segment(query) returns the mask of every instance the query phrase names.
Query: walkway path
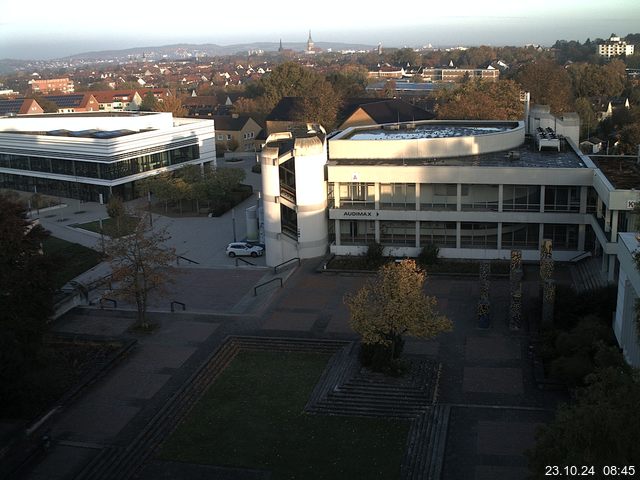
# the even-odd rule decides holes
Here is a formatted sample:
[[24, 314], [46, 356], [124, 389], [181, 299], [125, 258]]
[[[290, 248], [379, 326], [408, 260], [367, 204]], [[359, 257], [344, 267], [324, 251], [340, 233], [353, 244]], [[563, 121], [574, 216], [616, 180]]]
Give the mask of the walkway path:
[[[276, 288], [253, 297], [253, 285], [275, 275], [269, 270], [215, 269], [185, 268], [187, 277], [174, 288], [174, 295], [189, 299], [187, 313], [154, 313], [153, 318], [160, 326], [152, 335], [134, 335], [126, 331], [132, 320], [131, 312], [115, 312], [85, 309], [66, 316], [54, 326], [57, 331], [108, 335], [136, 336], [139, 344], [130, 357], [57, 417], [52, 422], [53, 447], [43, 461], [32, 470], [29, 479], [72, 479], [106, 448], [125, 448], [229, 334], [339, 339], [357, 339], [348, 324], [348, 312], [343, 302], [344, 294], [361, 286], [367, 277], [320, 274], [315, 272], [317, 262], [307, 261], [297, 270], [290, 270], [283, 289]], [[427, 291], [438, 297], [440, 308], [454, 322], [454, 331], [431, 341], [408, 340], [405, 353], [436, 359], [443, 364], [438, 401], [451, 407], [442, 478], [466, 480], [493, 478], [519, 479], [528, 477], [523, 450], [533, 445], [534, 428], [550, 419], [558, 398], [536, 389], [532, 381], [526, 332], [512, 334], [505, 325], [507, 280], [492, 281], [492, 306], [495, 313], [489, 330], [476, 330], [475, 308], [479, 288], [475, 279], [434, 277], [428, 280]], [[525, 310], [530, 309], [537, 291], [534, 281], [525, 283]]]

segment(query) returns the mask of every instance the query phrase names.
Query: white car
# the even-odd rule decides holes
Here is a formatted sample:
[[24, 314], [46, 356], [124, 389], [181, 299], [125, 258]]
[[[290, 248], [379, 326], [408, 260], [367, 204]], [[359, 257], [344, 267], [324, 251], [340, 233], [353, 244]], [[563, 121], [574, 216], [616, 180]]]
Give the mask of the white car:
[[229, 257], [244, 256], [249, 256], [254, 257], [262, 256], [264, 252], [264, 248], [260, 246], [256, 245], [252, 245], [248, 243], [244, 242], [235, 242], [229, 244], [226, 248], [226, 252]]

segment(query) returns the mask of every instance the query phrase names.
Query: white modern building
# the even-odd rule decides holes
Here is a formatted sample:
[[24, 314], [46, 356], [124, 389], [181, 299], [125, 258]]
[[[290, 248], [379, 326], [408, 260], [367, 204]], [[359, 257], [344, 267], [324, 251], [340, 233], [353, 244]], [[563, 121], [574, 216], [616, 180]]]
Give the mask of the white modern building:
[[[328, 138], [312, 132], [300, 137], [289, 134], [286, 140], [270, 137], [261, 156], [266, 230], [267, 264], [275, 265], [294, 257], [319, 256], [328, 251], [337, 255], [361, 255], [373, 241], [382, 243], [388, 256], [417, 256], [425, 245], [436, 244], [442, 257], [477, 259], [507, 259], [512, 249], [522, 249], [524, 260], [538, 260], [542, 239], [552, 239], [554, 259], [561, 261], [575, 259], [588, 252], [602, 257], [602, 268], [612, 282], [615, 277], [618, 232], [625, 231], [634, 224], [630, 210], [640, 193], [627, 185], [616, 185], [606, 176], [607, 159], [600, 159], [597, 164], [577, 149], [579, 119], [572, 114], [556, 120], [545, 108], [532, 108], [527, 122], [463, 121], [425, 121], [348, 128]], [[313, 222], [304, 224], [309, 212], [313, 212]], [[313, 142], [314, 149], [300, 148]]]
[[598, 55], [608, 57], [619, 56], [623, 55], [630, 56], [634, 54], [634, 44], [628, 44], [624, 41], [618, 36], [613, 33], [608, 41], [598, 44]]
[[93, 201], [106, 200], [114, 193], [126, 200], [134, 196], [135, 182], [163, 171], [171, 171], [187, 165], [216, 165], [214, 121], [209, 120], [173, 118], [171, 113], [134, 112], [104, 113], [89, 113], [31, 115], [0, 118], [0, 187]]
[[640, 249], [640, 243], [635, 233], [620, 233], [619, 238], [618, 258], [620, 266], [618, 281], [618, 296], [613, 329], [626, 361], [636, 368], [640, 367], [640, 333], [638, 329], [636, 307], [640, 294], [640, 273], [632, 256]]

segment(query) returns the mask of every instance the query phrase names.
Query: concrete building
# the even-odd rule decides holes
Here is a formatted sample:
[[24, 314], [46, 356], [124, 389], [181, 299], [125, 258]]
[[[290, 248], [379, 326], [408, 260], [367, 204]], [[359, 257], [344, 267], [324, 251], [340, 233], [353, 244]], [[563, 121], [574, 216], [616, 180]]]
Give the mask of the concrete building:
[[628, 44], [615, 34], [612, 34], [609, 40], [602, 43], [598, 44], [598, 55], [608, 57], [626, 55], [624, 56], [629, 56], [634, 54], [634, 44]]
[[324, 181], [324, 171], [327, 158], [326, 134], [320, 127], [294, 136], [291, 132], [287, 132], [269, 135], [260, 155], [262, 175], [262, 205], [264, 216], [264, 235], [266, 247], [266, 261], [268, 265], [274, 266], [293, 258], [311, 258], [324, 255], [327, 250], [328, 240], [326, 183]]
[[[532, 108], [527, 122], [463, 121], [423, 121], [348, 128], [327, 139], [316, 133], [307, 133], [300, 137], [271, 137], [260, 157], [263, 169], [264, 207], [268, 265], [274, 265], [292, 257], [330, 252], [339, 255], [361, 255], [373, 241], [383, 244], [387, 256], [417, 256], [425, 245], [436, 244], [442, 257], [476, 259], [507, 259], [512, 249], [522, 249], [524, 260], [538, 260], [542, 239], [553, 240], [555, 260], [568, 261], [589, 253], [602, 257], [602, 268], [612, 282], [615, 277], [618, 232], [625, 231], [633, 224], [630, 211], [640, 192], [626, 184], [615, 184], [607, 176], [606, 161], [596, 163], [577, 149], [579, 122], [573, 114], [557, 119], [547, 116], [547, 108]], [[308, 236], [301, 226], [301, 214], [312, 210], [318, 219]], [[308, 143], [314, 137], [314, 153], [297, 146], [302, 137]], [[326, 233], [319, 227], [324, 226], [322, 189], [326, 189]], [[314, 192], [301, 209], [299, 192]], [[321, 168], [321, 148], [327, 148], [326, 166]]]
[[618, 243], [618, 259], [620, 267], [618, 281], [618, 294], [616, 310], [613, 325], [613, 330], [627, 362], [636, 368], [640, 367], [640, 334], [638, 328], [636, 303], [640, 300], [640, 274], [633, 257], [640, 248], [640, 243], [636, 234], [632, 233], [620, 233]]
[[0, 118], [0, 187], [92, 201], [107, 200], [114, 193], [125, 199], [134, 198], [135, 182], [160, 172], [174, 170], [190, 164], [216, 166], [214, 121], [208, 120], [173, 118], [170, 113], [97, 113], [47, 114]]
[[57, 79], [48, 79], [40, 80], [34, 79], [29, 81], [28, 83], [32, 92], [35, 93], [47, 94], [54, 93], [61, 93], [65, 94], [74, 92], [74, 82], [68, 78], [59, 78]]

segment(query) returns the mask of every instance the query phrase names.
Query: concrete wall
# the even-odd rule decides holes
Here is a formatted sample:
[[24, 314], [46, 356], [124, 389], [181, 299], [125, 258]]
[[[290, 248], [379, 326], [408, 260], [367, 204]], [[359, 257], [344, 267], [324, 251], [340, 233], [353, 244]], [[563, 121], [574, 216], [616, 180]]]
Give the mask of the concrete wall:
[[[524, 143], [524, 122], [518, 122], [514, 128], [502, 132], [463, 137], [404, 139], [377, 140], [349, 139], [351, 135], [363, 129], [375, 130], [371, 127], [353, 127], [332, 138], [329, 145], [331, 159], [392, 159], [398, 161], [403, 159], [424, 158], [447, 158], [510, 150], [518, 147]], [[434, 121], [416, 122], [416, 125], [469, 125], [468, 121], [461, 122], [451, 121], [442, 122]], [[489, 126], [497, 122], [477, 122]]]

